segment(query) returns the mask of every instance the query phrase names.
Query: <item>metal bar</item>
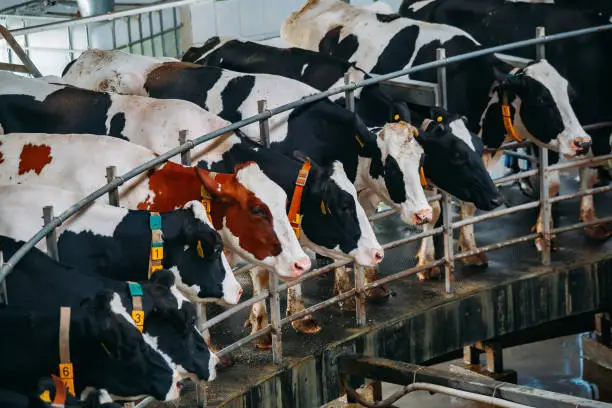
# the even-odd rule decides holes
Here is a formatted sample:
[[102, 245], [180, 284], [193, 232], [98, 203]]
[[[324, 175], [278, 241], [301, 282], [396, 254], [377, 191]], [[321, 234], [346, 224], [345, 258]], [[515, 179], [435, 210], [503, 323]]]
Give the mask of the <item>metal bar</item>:
[[176, 57], [179, 58], [181, 57], [181, 50], [179, 34], [177, 26], [178, 26], [177, 12], [177, 8], [173, 8], [173, 27], [175, 31], [174, 34], [175, 43], [176, 51]]
[[131, 17], [127, 17], [126, 21], [127, 23], [128, 44], [128, 48], [130, 53], [134, 52], [133, 51], [133, 45], [131, 27]]
[[[537, 60], [545, 59], [545, 47], [544, 43], [540, 43], [536, 45], [536, 56]], [[545, 27], [541, 26], [537, 26], [539, 27], [536, 27], [536, 39], [540, 39], [545, 37], [546, 36], [545, 31]]]
[[260, 330], [235, 342], [216, 353], [217, 357], [221, 357], [226, 355], [258, 338], [268, 334], [268, 333], [272, 331], [272, 325], [268, 325]]
[[395, 274], [379, 279], [364, 286], [364, 290], [369, 290], [374, 288], [412, 275], [430, 268], [442, 265], [445, 263], [445, 259], [440, 259], [432, 263], [425, 265], [416, 266]]
[[270, 314], [272, 331], [272, 344], [273, 364], [282, 364], [282, 328], [280, 306], [280, 296], [278, 288], [279, 286], [279, 279], [277, 274], [270, 270], [269, 275], [270, 308], [271, 310]]
[[550, 198], [549, 202], [552, 204], [563, 201], [588, 195], [592, 195], [604, 193], [612, 190], [612, 186], [603, 186], [601, 187], [593, 188], [580, 192], [569, 194], [562, 195], [555, 197]]
[[152, 12], [149, 12], [148, 15], [148, 20], [150, 32], [151, 42], [152, 56], [156, 56], [156, 52], [155, 39], [152, 37], [154, 36], [153, 29]]
[[[352, 112], [356, 111], [355, 110], [355, 96], [353, 90], [346, 90], [345, 93], [345, 105], [346, 109]], [[350, 74], [351, 73], [347, 72], [344, 75], [344, 84], [348, 86], [351, 82]]]
[[160, 28], [161, 38], [162, 56], [167, 56], [165, 39], [164, 35], [163, 12], [160, 10], [159, 12], [158, 10]]
[[[443, 221], [443, 234], [444, 256], [445, 261], [444, 265], [445, 287], [446, 293], [454, 293], [455, 289], [455, 265], [453, 257], [454, 248], [452, 216], [453, 212], [452, 205], [452, 196], [446, 192], [441, 190], [441, 206]], [[440, 97], [440, 104], [443, 109], [448, 109], [446, 66], [440, 66], [437, 70], [437, 79]], [[446, 58], [446, 53], [444, 48], [436, 48], [436, 61], [444, 61]]]
[[23, 73], [30, 74], [30, 72], [26, 66], [22, 65], [15, 64], [9, 63], [0, 63], [0, 70], [6, 71], [17, 72]]
[[305, 281], [314, 277], [327, 273], [336, 268], [342, 266], [349, 264], [352, 261], [344, 260], [337, 261], [318, 269], [310, 271], [302, 275], [298, 278], [289, 282], [279, 285], [279, 291], [284, 291]]
[[363, 290], [365, 278], [365, 268], [361, 265], [355, 262], [353, 266], [354, 278], [354, 289], [356, 294], [355, 298], [356, 310], [356, 326], [366, 326], [366, 298], [365, 291]]
[[[109, 203], [110, 205], [118, 207], [119, 205], [119, 198], [118, 189], [116, 188], [114, 189], [113, 189], [108, 192], [109, 198]], [[115, 179], [116, 175], [116, 166], [108, 166], [106, 169], [106, 175], [107, 183], [110, 183]]]
[[[67, 27], [68, 39], [68, 44], [69, 50], [71, 50], [73, 49], [73, 40], [72, 29], [71, 27]], [[74, 60], [74, 52], [70, 51], [69, 51], [69, 55], [70, 61]]]
[[491, 212], [461, 220], [453, 223], [453, 228], [460, 228], [467, 225], [473, 224], [506, 215], [512, 214], [530, 209], [536, 208], [541, 204], [538, 202], [530, 202], [527, 203], [497, 211]]
[[517, 157], [517, 158], [532, 162], [536, 162], [538, 160], [536, 157], [529, 155], [509, 150], [508, 151], [504, 151], [504, 155]]
[[[269, 124], [267, 118], [265, 118], [260, 121], [259, 120], [260, 138], [260, 142], [263, 146], [268, 147], [270, 146], [269, 133]], [[267, 111], [267, 100], [258, 100], [257, 103], [258, 113], [262, 114]]]
[[84, 27], [85, 28], [86, 36], [86, 48], [89, 49], [91, 48], [90, 35], [89, 25], [86, 24]]
[[513, 181], [516, 181], [521, 179], [530, 177], [538, 174], [540, 170], [536, 169], [534, 170], [524, 171], [507, 176], [503, 177], [493, 180], [494, 184], [498, 185], [506, 183]]
[[138, 37], [140, 44], [140, 52], [143, 56], [144, 54], [144, 44], [142, 40], [143, 36], [142, 18], [142, 14], [140, 14], [136, 16], [136, 17], [138, 21]]
[[269, 297], [270, 293], [268, 290], [264, 290], [258, 295], [251, 298], [246, 301], [242, 302], [206, 321], [206, 323], [202, 325], [201, 329], [203, 331], [217, 324], [241, 310], [249, 307], [256, 303], [264, 300]]
[[506, 401], [534, 406], [540, 408], [608, 408], [609, 404], [599, 401], [592, 400], [498, 381], [482, 376], [467, 376], [438, 368], [421, 366], [392, 360], [344, 354], [338, 357], [337, 362], [338, 371], [340, 376], [357, 376], [363, 378], [369, 378], [395, 384], [405, 385], [417, 383], [426, 383], [484, 395], [492, 396]]
[[393, 241], [387, 243], [382, 246], [384, 250], [390, 249], [396, 247], [416, 241], [431, 236], [438, 235], [444, 231], [444, 227], [438, 227], [426, 232], [421, 233], [412, 235], [408, 237]]
[[[191, 151], [186, 151], [181, 154], [181, 163], [185, 166], [191, 166]], [[183, 145], [187, 140], [187, 130], [180, 130], [178, 139], [179, 141], [179, 145]]]
[[116, 20], [114, 19], [112, 20], [111, 29], [112, 47], [113, 49], [117, 49], [116, 29]]
[[542, 265], [550, 265], [551, 259], [551, 242], [552, 238], [551, 231], [552, 213], [551, 209], [549, 189], [549, 181], [550, 173], [548, 169], [548, 149], [541, 147], [540, 150], [540, 179], [540, 217], [538, 221], [542, 220], [542, 229], [540, 232], [543, 242], [543, 246], [541, 254]]
[[472, 251], [464, 252], [455, 255], [454, 258], [456, 260], [486, 252], [487, 252], [499, 249], [509, 246], [530, 241], [540, 236], [536, 233], [532, 233], [524, 236], [508, 240], [498, 243], [492, 244], [478, 248]]
[[315, 312], [326, 307], [343, 300], [353, 296], [356, 294], [356, 290], [353, 288], [342, 294], [335, 296], [317, 304], [303, 310], [297, 313], [287, 317], [281, 320], [281, 325], [285, 325], [302, 318], [307, 315]]
[[[6, 280], [4, 280], [0, 285], [0, 304], [5, 303], [3, 304], [8, 304], [8, 294], [6, 286]], [[4, 263], [3, 251], [1, 249], [0, 251], [0, 265], [1, 267]]]
[[560, 227], [552, 229], [552, 234], [559, 234], [570, 231], [596, 225], [612, 222], [612, 216], [607, 217], [586, 222], [583, 222], [564, 227]]
[[29, 72], [35, 77], [42, 77], [42, 75], [26, 53], [15, 39], [11, 31], [7, 30], [3, 25], [0, 25], [0, 35], [6, 40], [7, 44], [11, 50], [15, 52]]
[[[59, 254], [57, 244], [57, 235], [54, 227], [46, 236], [46, 240], [47, 252], [50, 257], [59, 262]], [[43, 209], [43, 220], [45, 225], [49, 225], [53, 223], [54, 215], [53, 206], [44, 206]]]
[[569, 162], [563, 163], [558, 163], [554, 165], [549, 166], [548, 169], [549, 172], [556, 171], [565, 170], [570, 168], [584, 166], [584, 165], [595, 166], [595, 165], [605, 161], [612, 160], [612, 153], [607, 155], [587, 158], [586, 159], [574, 160]]

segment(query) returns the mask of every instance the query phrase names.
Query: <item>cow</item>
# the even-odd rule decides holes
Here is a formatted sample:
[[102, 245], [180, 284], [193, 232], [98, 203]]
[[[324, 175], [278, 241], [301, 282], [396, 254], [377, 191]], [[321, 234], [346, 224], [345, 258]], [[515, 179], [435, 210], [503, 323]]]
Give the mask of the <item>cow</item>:
[[[247, 261], [271, 268], [282, 279], [293, 279], [310, 269], [311, 262], [300, 246], [284, 212], [286, 195], [279, 187], [266, 177], [254, 161], [237, 166], [235, 174], [211, 174], [203, 169], [184, 166], [169, 161], [128, 181], [118, 189], [120, 204], [126, 208], [161, 212], [165, 212], [180, 208], [191, 200], [202, 200], [203, 189], [211, 198], [205, 197], [210, 206], [212, 223], [221, 236], [226, 247]], [[0, 184], [43, 184], [63, 188], [70, 185], [70, 190], [80, 194], [88, 194], [106, 183], [105, 175], [107, 166], [115, 165], [119, 175], [157, 157], [150, 150], [121, 139], [87, 134], [58, 134], [12, 133], [0, 139]], [[97, 199], [108, 204], [108, 195]], [[96, 152], [84, 159], [83, 152]]]
[[98, 390], [88, 389], [82, 393], [83, 400], [79, 400], [68, 392], [65, 386], [57, 376], [47, 376], [40, 378], [36, 391], [30, 395], [26, 395], [13, 391], [4, 389], [0, 389], [0, 406], [14, 408], [49, 408], [62, 406], [66, 408], [122, 408], [122, 404], [114, 403], [106, 390]]
[[[176, 373], [168, 364], [146, 341], [122, 305], [118, 294], [106, 289], [92, 297], [83, 299], [80, 305], [71, 308], [70, 327], [70, 343], [80, 346], [70, 348], [70, 360], [74, 368], [74, 391], [78, 396], [86, 387], [103, 388], [117, 396], [150, 395], [159, 400], [172, 400], [177, 398]], [[0, 336], [0, 355], [3, 362], [0, 366], [0, 378], [4, 387], [27, 396], [36, 390], [38, 378], [57, 371], [60, 363], [58, 340], [60, 325], [60, 308], [33, 311], [27, 307], [12, 305], [0, 305], [0, 326], [6, 335]]]
[[[360, 82], [371, 77], [355, 65], [344, 60], [315, 52], [294, 47], [288, 48], [278, 48], [249, 41], [242, 41], [236, 38], [215, 36], [210, 38], [201, 47], [190, 47], [182, 58], [182, 62], [190, 62], [205, 66], [213, 66], [243, 73], [262, 73], [282, 76], [302, 82], [320, 91], [344, 85], [344, 75], [348, 74], [353, 82]], [[401, 101], [394, 101], [376, 84], [355, 90], [355, 111], [368, 127], [381, 126], [388, 122], [397, 122], [400, 118], [409, 121], [401, 114], [408, 109]], [[346, 103], [345, 96], [342, 92], [329, 98], [343, 107]]]
[[[152, 234], [150, 224], [151, 212], [142, 210], [131, 210], [94, 202], [68, 219], [56, 229], [58, 254], [62, 262], [78, 269], [89, 270], [106, 277], [123, 281], [144, 279], [148, 274]], [[220, 236], [211, 225], [205, 209], [200, 201], [194, 200], [186, 203], [182, 209], [160, 213], [164, 252], [162, 267], [172, 272], [181, 291], [190, 301], [197, 302], [211, 298], [227, 305], [237, 305], [243, 291], [235, 277], [222, 251], [223, 247]], [[64, 189], [43, 185], [20, 184], [0, 186], [0, 234], [19, 240], [27, 240], [42, 227], [39, 213], [44, 206], [51, 205], [58, 214], [66, 210], [81, 199], [82, 195]], [[40, 250], [47, 251], [46, 241], [42, 240], [36, 245]]]
[[[547, 34], [553, 34], [607, 24], [612, 13], [609, 2], [581, 1], [556, 1], [552, 4], [509, 3], [502, 0], [441, 0], [425, 5], [406, 0], [400, 6], [400, 15], [436, 23], [450, 24], [468, 32], [486, 47], [490, 47], [532, 38], [538, 25], [544, 27]], [[612, 118], [612, 103], [603, 89], [612, 89], [612, 80], [609, 73], [612, 68], [612, 56], [609, 51], [612, 35], [608, 30], [547, 43], [545, 52], [546, 58], [569, 82], [574, 90], [571, 104], [580, 122], [584, 124], [607, 122]], [[609, 127], [590, 130], [592, 141], [592, 151], [595, 156], [611, 153]], [[535, 46], [513, 49], [507, 53], [528, 59], [536, 59]], [[595, 219], [593, 209], [590, 195], [581, 200], [582, 213], [589, 219]], [[593, 238], [603, 238], [608, 235], [600, 226], [588, 228], [587, 233]], [[586, 183], [592, 186], [596, 175], [593, 170], [587, 170]], [[608, 181], [610, 177], [599, 167], [601, 180]], [[554, 164], [558, 159], [556, 154], [550, 154], [549, 163]], [[589, 61], [588, 64], [577, 64], [576, 61]], [[509, 26], [507, 21], [515, 21]]]
[[[77, 307], [83, 298], [92, 296], [103, 290], [111, 290], [121, 308], [133, 319], [135, 324], [141, 323], [144, 339], [167, 363], [171, 367], [176, 367], [178, 380], [189, 378], [197, 382], [213, 381], [216, 376], [216, 366], [220, 359], [206, 346], [204, 339], [195, 326], [196, 315], [194, 306], [178, 291], [173, 273], [165, 269], [155, 271], [150, 277], [139, 280], [139, 292], [135, 292], [127, 281], [112, 279], [101, 276], [94, 270], [83, 268], [75, 268], [64, 263], [58, 263], [35, 247], [18, 263], [14, 271], [6, 279], [6, 286], [11, 305], [27, 308], [34, 312], [49, 310], [62, 306]], [[13, 255], [24, 242], [0, 235], [0, 246], [7, 257]], [[133, 314], [135, 293], [141, 293], [141, 308], [145, 317], [138, 317]], [[112, 389], [108, 389], [111, 393], [126, 398], [133, 399], [139, 395], [118, 394]], [[100, 384], [91, 384], [95, 386], [105, 388]]]
[[[493, 55], [489, 55], [447, 67], [448, 87], [448, 111], [465, 114], [470, 131], [480, 134], [486, 147], [496, 148], [504, 144], [506, 130], [502, 118], [502, 104], [507, 105], [512, 126], [518, 138], [530, 140], [541, 146], [549, 148], [569, 157], [583, 156], [589, 152], [591, 139], [581, 126], [570, 104], [568, 82], [545, 60], [536, 61], [522, 69], [514, 68]], [[435, 59], [435, 48], [444, 47], [448, 57], [480, 49], [480, 44], [469, 34], [453, 26], [426, 23], [394, 15], [372, 13], [335, 0], [307, 0], [299, 11], [292, 13], [282, 24], [280, 37], [296, 46], [336, 56], [355, 63], [368, 73], [383, 74], [418, 65]], [[464, 252], [476, 249], [473, 237], [473, 225], [463, 227], [459, 245]], [[411, 74], [412, 79], [437, 83], [436, 72], [429, 70]], [[472, 265], [486, 265], [486, 256], [480, 255], [464, 258], [462, 262]], [[469, 217], [475, 213], [475, 205], [462, 202], [462, 217]], [[583, 207], [583, 221], [595, 218], [592, 203]], [[557, 174], [551, 177], [550, 194], [556, 195], [560, 182]], [[490, 167], [501, 155], [499, 151], [493, 159], [485, 160]], [[535, 227], [539, 233], [542, 229], [541, 214]], [[538, 239], [535, 246], [541, 251], [542, 240]], [[466, 140], [472, 150], [478, 150], [470, 141]]]

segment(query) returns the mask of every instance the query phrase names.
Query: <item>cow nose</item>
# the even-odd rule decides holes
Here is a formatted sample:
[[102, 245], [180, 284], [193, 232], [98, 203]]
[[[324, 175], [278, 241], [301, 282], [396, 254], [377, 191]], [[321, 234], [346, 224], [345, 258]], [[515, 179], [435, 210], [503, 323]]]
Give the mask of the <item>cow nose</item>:
[[384, 256], [384, 250], [380, 249], [374, 251], [374, 264], [378, 264], [379, 263], [383, 260]]
[[416, 225], [420, 225], [424, 224], [428, 222], [432, 219], [432, 215], [433, 216], [431, 207], [424, 209], [418, 211], [413, 214], [414, 222]]
[[573, 140], [572, 146], [577, 156], [578, 155], [581, 156], [587, 154], [590, 149], [591, 145], [591, 141], [589, 138], [583, 137], [578, 137]]
[[298, 277], [309, 270], [311, 266], [311, 262], [309, 258], [305, 257], [300, 259], [293, 264], [292, 272], [295, 277]]

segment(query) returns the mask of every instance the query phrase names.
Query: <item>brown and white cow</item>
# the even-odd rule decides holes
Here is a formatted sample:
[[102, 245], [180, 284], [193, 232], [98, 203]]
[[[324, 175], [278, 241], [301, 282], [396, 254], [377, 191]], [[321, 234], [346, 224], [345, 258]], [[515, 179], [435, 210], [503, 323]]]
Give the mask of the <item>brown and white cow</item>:
[[[294, 279], [310, 269], [311, 263], [299, 244], [285, 213], [286, 194], [278, 186], [265, 176], [256, 163], [245, 163], [237, 167], [234, 174], [212, 173], [199, 168], [188, 167], [172, 162], [166, 162], [155, 169], [131, 179], [119, 188], [119, 204], [125, 208], [164, 212], [180, 208], [192, 200], [202, 200], [203, 187], [211, 196], [211, 216], [214, 227], [220, 233], [227, 248], [246, 260], [272, 269], [283, 279]], [[106, 183], [105, 174], [107, 166], [115, 165], [118, 174], [122, 174], [155, 157], [154, 153], [143, 147], [118, 139], [85, 134], [62, 134], [10, 133], [0, 139], [0, 184], [9, 185], [21, 183], [51, 185], [84, 194], [88, 194]], [[106, 195], [98, 200], [109, 202]]]

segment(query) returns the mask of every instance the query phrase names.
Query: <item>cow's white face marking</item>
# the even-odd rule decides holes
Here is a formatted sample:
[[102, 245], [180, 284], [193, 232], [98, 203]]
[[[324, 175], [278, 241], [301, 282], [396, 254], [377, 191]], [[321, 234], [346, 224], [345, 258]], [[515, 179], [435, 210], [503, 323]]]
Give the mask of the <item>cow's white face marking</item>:
[[437, 0], [420, 0], [422, 1], [418, 1], [412, 4], [408, 7], [411, 11], [416, 12], [430, 4], [436, 1]]
[[376, 252], [383, 250], [376, 237], [365, 212], [358, 200], [356, 191], [354, 186], [349, 180], [343, 168], [342, 162], [334, 161], [332, 174], [330, 178], [338, 185], [340, 189], [348, 193], [352, 197], [355, 204], [356, 213], [361, 235], [357, 243], [357, 247], [349, 253], [359, 264], [367, 266], [373, 266], [381, 261], [375, 257]]
[[472, 151], [476, 152], [476, 149], [473, 143], [472, 135], [467, 128], [464, 121], [460, 119], [457, 119], [450, 123], [449, 126], [453, 135], [457, 137], [465, 143]]

